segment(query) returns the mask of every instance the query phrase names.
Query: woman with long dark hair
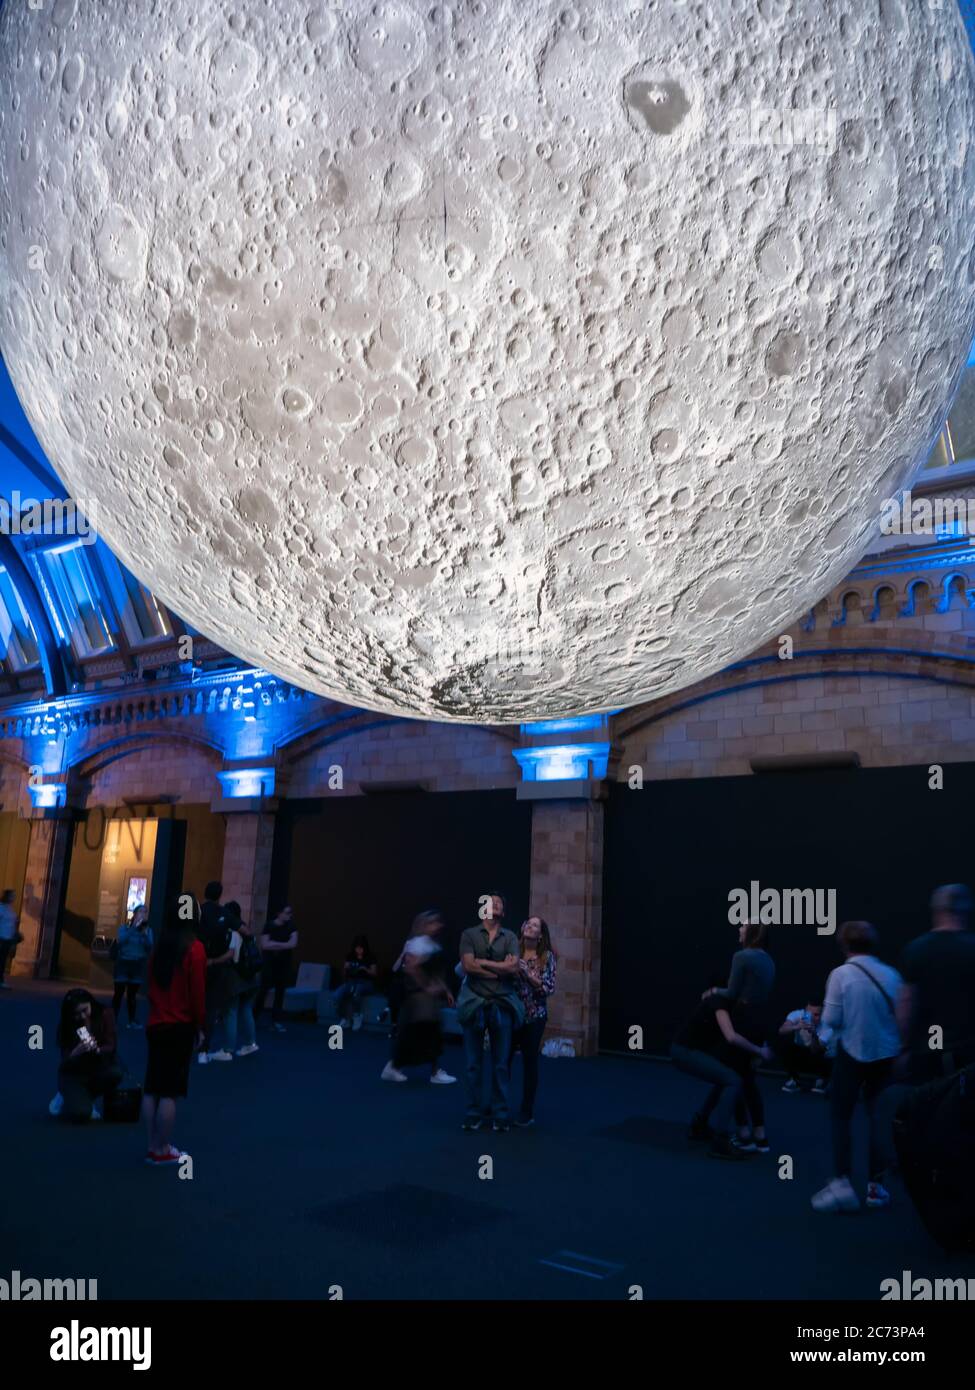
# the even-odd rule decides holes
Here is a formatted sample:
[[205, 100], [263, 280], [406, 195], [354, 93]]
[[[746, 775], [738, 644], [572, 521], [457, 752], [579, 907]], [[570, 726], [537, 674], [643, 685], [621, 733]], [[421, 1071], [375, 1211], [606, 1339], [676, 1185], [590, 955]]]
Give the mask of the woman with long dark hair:
[[102, 1006], [85, 988], [68, 990], [62, 1002], [57, 1037], [61, 1058], [58, 1077], [59, 1090], [49, 1108], [51, 1114], [75, 1123], [102, 1119], [99, 1099], [117, 1087], [123, 1073], [116, 1059], [116, 1032], [114, 1011]]
[[533, 915], [522, 924], [519, 945], [519, 962], [518, 987], [525, 1009], [525, 1020], [515, 1035], [514, 1050], [521, 1052], [523, 1061], [523, 1090], [520, 1110], [515, 1123], [519, 1128], [534, 1125], [533, 1111], [538, 1082], [538, 1060], [548, 1016], [548, 999], [556, 988], [557, 956], [552, 946], [550, 930], [544, 918]]
[[353, 1032], [362, 1027], [363, 1015], [360, 1000], [375, 992], [378, 973], [378, 964], [369, 946], [366, 935], [356, 935], [343, 965], [343, 982], [336, 990], [333, 995], [340, 1024], [343, 1028], [348, 1026], [351, 1011]]
[[187, 1156], [171, 1144], [178, 1098], [185, 1097], [194, 1049], [203, 1047], [206, 1012], [206, 951], [198, 936], [200, 908], [194, 897], [184, 893], [167, 909], [159, 937], [148, 966], [149, 1016], [146, 1031], [148, 1055], [142, 1112], [148, 1135], [147, 1164], [158, 1166], [177, 1163]]

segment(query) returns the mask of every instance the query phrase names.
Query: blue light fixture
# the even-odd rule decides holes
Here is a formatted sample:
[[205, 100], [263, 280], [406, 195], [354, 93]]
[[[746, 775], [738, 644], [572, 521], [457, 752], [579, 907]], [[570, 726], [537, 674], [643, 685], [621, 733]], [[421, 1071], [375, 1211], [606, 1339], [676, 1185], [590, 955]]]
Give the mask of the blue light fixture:
[[275, 779], [275, 768], [272, 766], [224, 771], [217, 774], [225, 798], [230, 799], [270, 797], [274, 795]]
[[67, 786], [63, 783], [42, 783], [38, 785], [28, 785], [34, 809], [39, 810], [63, 808], [66, 804]]
[[606, 742], [598, 742], [566, 744], [514, 750], [514, 756], [521, 769], [524, 782], [545, 782], [587, 779], [604, 779], [607, 775], [610, 744]]

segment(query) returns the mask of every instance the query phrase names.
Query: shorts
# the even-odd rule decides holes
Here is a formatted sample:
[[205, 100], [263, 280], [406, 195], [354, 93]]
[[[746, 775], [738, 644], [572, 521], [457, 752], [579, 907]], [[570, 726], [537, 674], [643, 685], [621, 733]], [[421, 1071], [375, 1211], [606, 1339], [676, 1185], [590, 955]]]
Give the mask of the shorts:
[[114, 974], [115, 983], [143, 984], [145, 980], [146, 962], [143, 957], [136, 960], [129, 960], [120, 958], [115, 961]]
[[195, 1025], [188, 1023], [152, 1025], [146, 1029], [148, 1056], [144, 1087], [145, 1094], [158, 1098], [186, 1097], [196, 1034]]

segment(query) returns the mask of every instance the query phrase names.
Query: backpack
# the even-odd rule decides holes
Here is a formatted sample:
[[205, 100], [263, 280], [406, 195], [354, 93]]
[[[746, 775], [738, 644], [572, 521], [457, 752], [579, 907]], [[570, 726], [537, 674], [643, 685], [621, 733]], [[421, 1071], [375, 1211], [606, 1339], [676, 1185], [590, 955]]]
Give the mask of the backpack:
[[252, 980], [260, 974], [262, 967], [262, 956], [256, 940], [251, 936], [242, 934], [236, 967], [238, 974], [245, 980]]

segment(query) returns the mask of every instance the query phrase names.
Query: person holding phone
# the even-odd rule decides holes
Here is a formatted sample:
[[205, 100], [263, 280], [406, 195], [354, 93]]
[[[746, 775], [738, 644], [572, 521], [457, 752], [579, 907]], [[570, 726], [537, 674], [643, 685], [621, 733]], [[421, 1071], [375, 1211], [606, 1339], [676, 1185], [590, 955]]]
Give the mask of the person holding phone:
[[360, 1000], [375, 992], [378, 966], [365, 935], [357, 935], [354, 940], [343, 966], [343, 982], [336, 990], [333, 995], [340, 1024], [345, 1029], [349, 1024], [351, 1012], [353, 1032], [362, 1027], [363, 1016]]
[[138, 992], [145, 979], [146, 965], [152, 949], [152, 934], [148, 927], [148, 908], [141, 904], [133, 912], [129, 923], [120, 927], [116, 939], [114, 959], [114, 990], [112, 1008], [117, 1022], [120, 1016], [123, 996], [126, 1000], [128, 1016], [128, 1028], [133, 1029], [140, 1027], [136, 1019]]
[[114, 1013], [97, 1002], [87, 989], [76, 988], [68, 991], [62, 1002], [57, 1037], [61, 1060], [58, 1074], [59, 1090], [49, 1108], [51, 1114], [74, 1124], [103, 1118], [99, 1102], [103, 1096], [115, 1089], [121, 1080], [123, 1074], [116, 1055], [116, 1030]]

